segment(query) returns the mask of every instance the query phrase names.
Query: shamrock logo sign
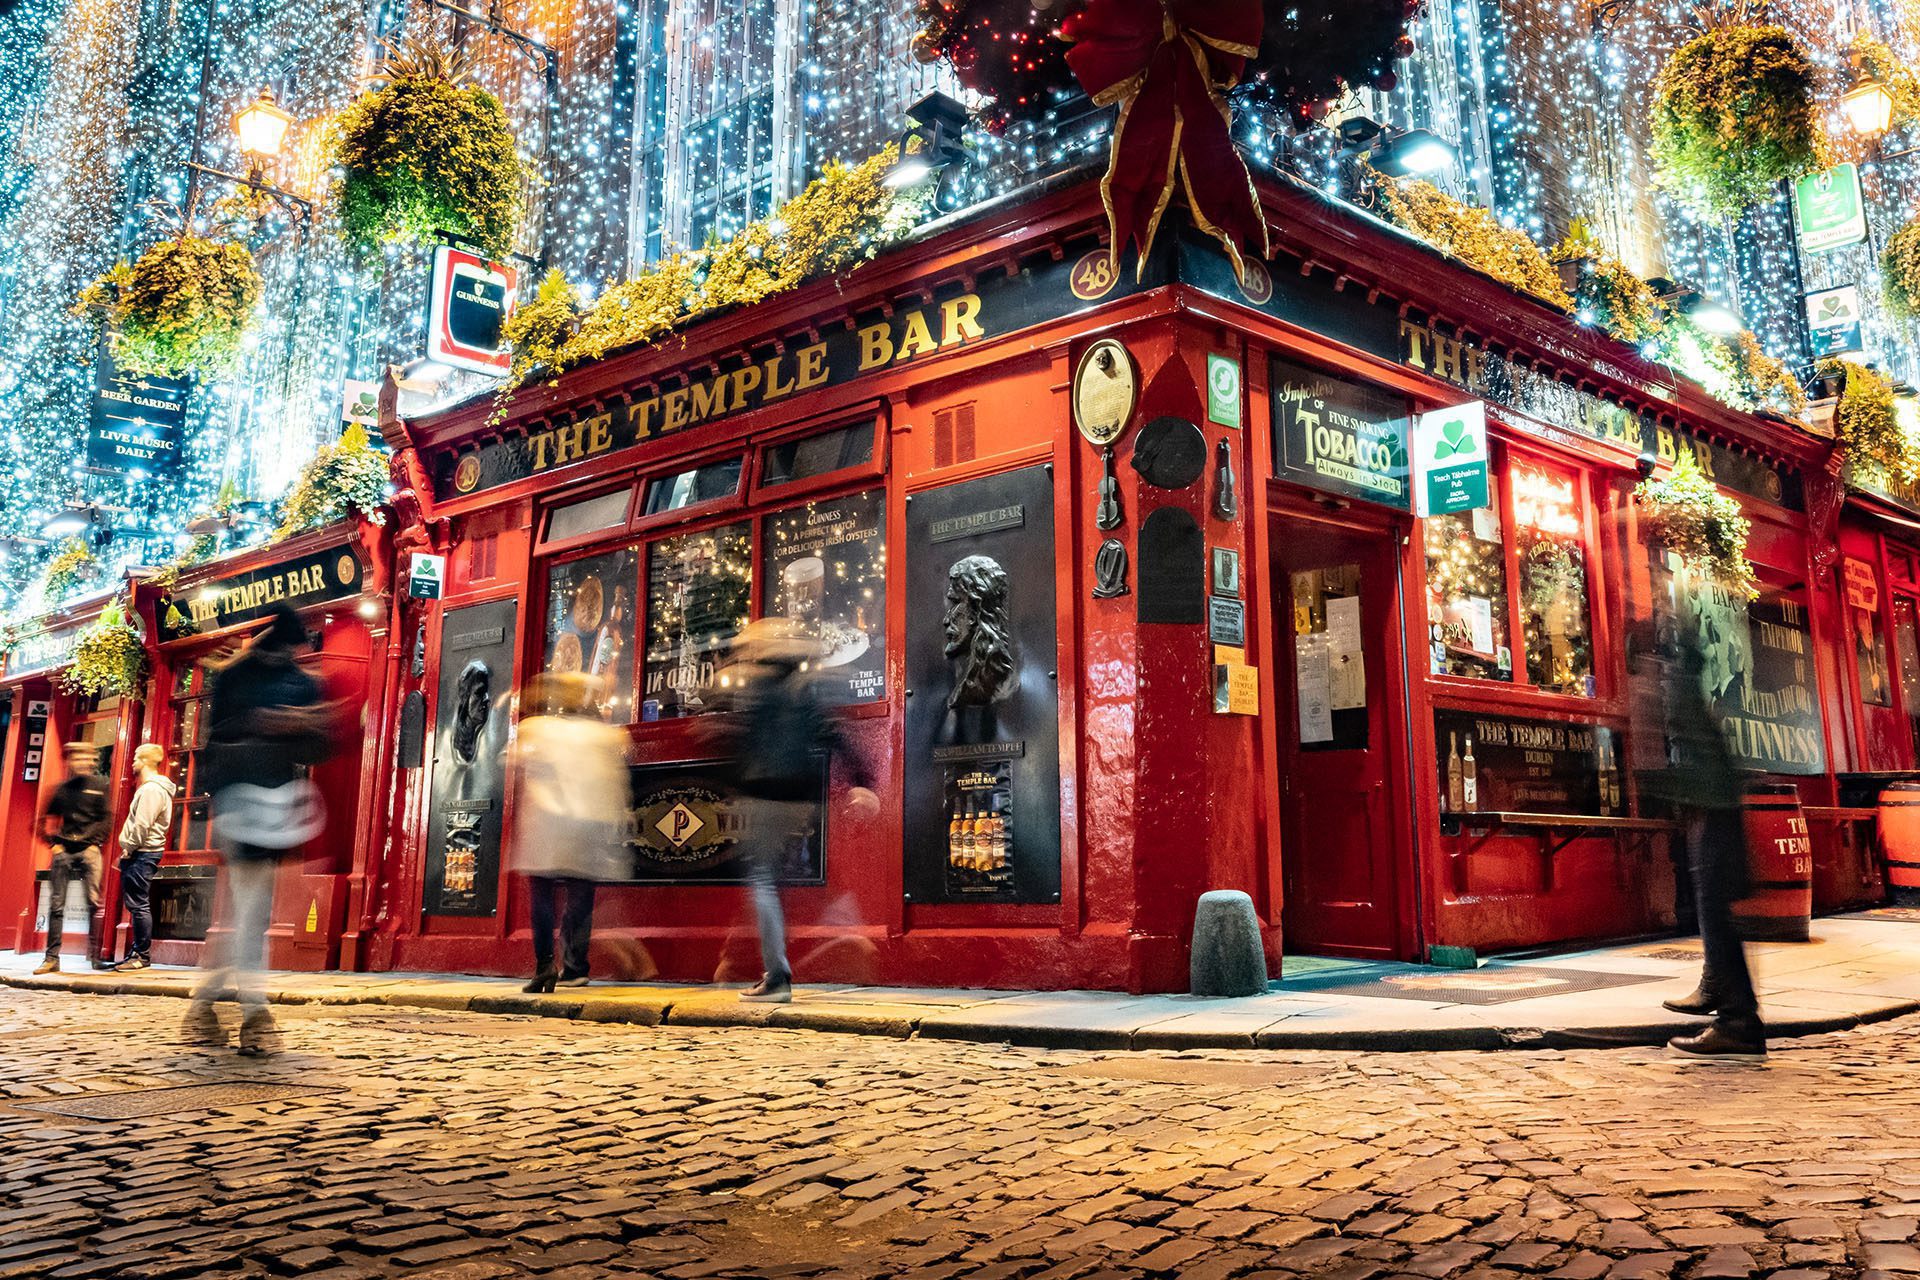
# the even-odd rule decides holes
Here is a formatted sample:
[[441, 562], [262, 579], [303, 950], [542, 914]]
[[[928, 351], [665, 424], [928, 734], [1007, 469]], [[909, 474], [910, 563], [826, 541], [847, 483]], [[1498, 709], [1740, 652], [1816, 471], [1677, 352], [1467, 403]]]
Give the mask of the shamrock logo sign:
[[1473, 454], [1476, 450], [1476, 443], [1469, 434], [1463, 419], [1453, 418], [1442, 424], [1440, 437], [1435, 444], [1435, 461], [1457, 456]]

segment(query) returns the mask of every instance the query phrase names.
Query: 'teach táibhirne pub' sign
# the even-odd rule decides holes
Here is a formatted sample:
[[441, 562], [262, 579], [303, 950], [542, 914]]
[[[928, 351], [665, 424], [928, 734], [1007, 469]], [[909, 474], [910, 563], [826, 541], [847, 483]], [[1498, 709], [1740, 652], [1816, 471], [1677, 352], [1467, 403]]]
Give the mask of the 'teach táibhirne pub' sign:
[[158, 611], [162, 640], [212, 632], [263, 617], [278, 603], [300, 608], [358, 595], [361, 585], [361, 566], [351, 550], [342, 544], [291, 560], [247, 570], [230, 577], [182, 589], [161, 599]]

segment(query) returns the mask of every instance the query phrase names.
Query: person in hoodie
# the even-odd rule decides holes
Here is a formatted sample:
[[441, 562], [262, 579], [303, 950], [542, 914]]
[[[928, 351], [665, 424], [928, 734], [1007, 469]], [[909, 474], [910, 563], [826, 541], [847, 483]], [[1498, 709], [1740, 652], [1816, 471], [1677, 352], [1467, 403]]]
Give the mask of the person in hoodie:
[[119, 833], [122, 856], [119, 865], [122, 904], [130, 922], [131, 935], [128, 957], [114, 967], [121, 972], [149, 968], [153, 920], [150, 899], [153, 876], [161, 861], [172, 822], [176, 785], [164, 775], [165, 752], [160, 745], [149, 742], [139, 745], [132, 755], [137, 781], [127, 816]]

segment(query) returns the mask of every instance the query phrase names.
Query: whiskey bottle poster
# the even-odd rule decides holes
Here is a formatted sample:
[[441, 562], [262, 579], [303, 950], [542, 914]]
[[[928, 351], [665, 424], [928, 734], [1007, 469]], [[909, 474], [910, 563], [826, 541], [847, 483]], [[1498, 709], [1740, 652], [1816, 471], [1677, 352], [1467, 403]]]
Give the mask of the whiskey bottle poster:
[[633, 719], [634, 639], [636, 631], [634, 605], [638, 580], [638, 552], [629, 548], [554, 564], [549, 568], [541, 671], [554, 674], [587, 673], [601, 682], [601, 716], [613, 724], [627, 724]]
[[439, 676], [432, 754], [423, 909], [429, 915], [488, 917], [497, 912], [507, 722], [514, 667], [517, 601], [499, 600], [446, 611], [441, 623]]
[[1060, 882], [1056, 585], [1051, 476], [1045, 467], [1034, 467], [912, 494], [906, 505], [906, 710], [904, 772], [904, 883], [910, 902], [1058, 902]]

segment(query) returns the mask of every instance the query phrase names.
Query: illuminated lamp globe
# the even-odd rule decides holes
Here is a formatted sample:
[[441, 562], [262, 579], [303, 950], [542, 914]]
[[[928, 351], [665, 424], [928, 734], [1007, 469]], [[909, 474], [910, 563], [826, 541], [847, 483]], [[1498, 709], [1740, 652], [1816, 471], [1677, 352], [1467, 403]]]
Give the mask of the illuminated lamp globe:
[[259, 97], [235, 116], [234, 125], [241, 149], [245, 154], [258, 160], [272, 159], [279, 155], [292, 118], [290, 114], [279, 108], [268, 91], [263, 89]]
[[1883, 83], [1868, 73], [1860, 72], [1840, 100], [1841, 110], [1852, 130], [1863, 137], [1876, 138], [1886, 133], [1890, 126], [1894, 104], [1892, 95]]

